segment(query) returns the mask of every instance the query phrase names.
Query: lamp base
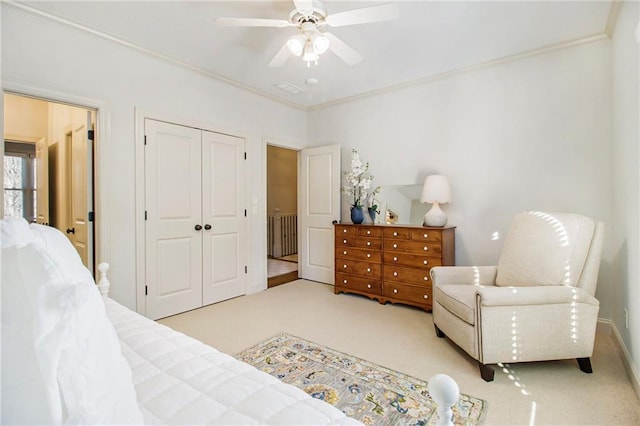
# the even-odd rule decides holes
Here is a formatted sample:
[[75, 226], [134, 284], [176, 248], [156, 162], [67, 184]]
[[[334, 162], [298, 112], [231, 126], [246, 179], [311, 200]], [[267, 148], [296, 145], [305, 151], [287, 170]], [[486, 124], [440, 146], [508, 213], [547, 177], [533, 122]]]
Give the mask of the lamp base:
[[423, 226], [428, 227], [444, 227], [447, 222], [447, 217], [440, 207], [438, 202], [434, 202], [432, 208], [425, 214], [423, 222]]

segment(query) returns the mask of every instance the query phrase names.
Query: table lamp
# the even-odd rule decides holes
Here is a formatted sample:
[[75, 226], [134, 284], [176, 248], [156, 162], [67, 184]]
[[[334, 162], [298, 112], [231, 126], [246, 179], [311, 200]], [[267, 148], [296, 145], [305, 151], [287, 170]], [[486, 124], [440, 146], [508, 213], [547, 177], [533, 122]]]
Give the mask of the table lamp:
[[421, 197], [421, 203], [432, 203], [432, 207], [424, 216], [423, 226], [442, 227], [447, 223], [447, 217], [440, 207], [440, 204], [453, 202], [447, 177], [443, 175], [429, 175], [425, 180]]

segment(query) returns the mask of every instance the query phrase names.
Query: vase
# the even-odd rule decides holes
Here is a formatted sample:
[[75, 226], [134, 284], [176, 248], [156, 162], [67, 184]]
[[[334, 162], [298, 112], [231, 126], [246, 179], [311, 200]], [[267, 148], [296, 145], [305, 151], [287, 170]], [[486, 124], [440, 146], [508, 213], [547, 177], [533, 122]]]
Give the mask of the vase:
[[373, 208], [368, 208], [368, 212], [371, 219], [374, 224], [375, 222], [376, 214], [376, 210]]
[[364, 216], [363, 211], [361, 206], [352, 206], [351, 209], [351, 217], [352, 223], [356, 224], [360, 224], [364, 221]]

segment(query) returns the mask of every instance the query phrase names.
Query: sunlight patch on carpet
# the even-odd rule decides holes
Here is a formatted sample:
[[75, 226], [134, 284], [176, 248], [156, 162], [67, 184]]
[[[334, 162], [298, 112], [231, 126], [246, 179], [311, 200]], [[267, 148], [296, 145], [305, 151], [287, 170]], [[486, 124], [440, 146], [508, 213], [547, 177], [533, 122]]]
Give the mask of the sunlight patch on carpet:
[[[337, 407], [349, 416], [369, 425], [429, 425], [436, 424], [438, 418], [436, 405], [429, 395], [427, 382], [300, 338], [286, 334], [281, 334], [240, 353], [235, 357], [249, 364], [303, 390], [315, 398], [321, 399]], [[453, 406], [454, 424], [475, 425], [481, 424], [486, 413], [487, 402], [461, 393], [457, 406]]]

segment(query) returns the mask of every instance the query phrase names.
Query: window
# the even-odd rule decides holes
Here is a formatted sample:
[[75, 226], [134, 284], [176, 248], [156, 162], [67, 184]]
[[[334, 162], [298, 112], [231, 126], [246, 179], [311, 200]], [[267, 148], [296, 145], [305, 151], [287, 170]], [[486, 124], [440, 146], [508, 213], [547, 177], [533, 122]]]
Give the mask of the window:
[[5, 142], [4, 169], [4, 211], [5, 217], [23, 217], [30, 222], [34, 222], [36, 218], [36, 204], [37, 202], [35, 164], [35, 146], [31, 144], [9, 142]]

